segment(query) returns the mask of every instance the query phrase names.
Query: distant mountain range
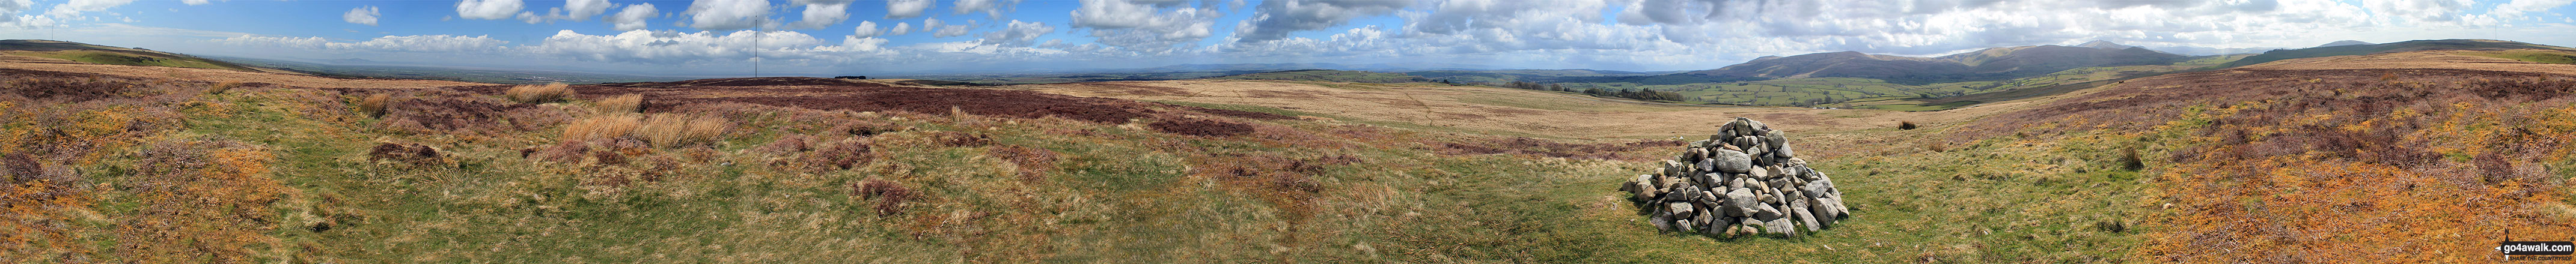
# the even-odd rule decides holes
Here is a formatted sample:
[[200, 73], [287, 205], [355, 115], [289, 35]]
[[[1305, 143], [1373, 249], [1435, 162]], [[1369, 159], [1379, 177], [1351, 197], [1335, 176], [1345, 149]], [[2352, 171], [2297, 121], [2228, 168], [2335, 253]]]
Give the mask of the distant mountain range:
[[1785, 57], [1762, 57], [1746, 63], [1709, 70], [1689, 72], [1685, 74], [1731, 77], [1781, 78], [1816, 77], [1843, 77], [1881, 79], [1896, 83], [1916, 84], [1955, 81], [2007, 79], [2040, 75], [2082, 67], [2171, 64], [2191, 57], [2102, 41], [2096, 41], [2077, 46], [2044, 45], [1995, 48], [1931, 58], [1868, 54], [1850, 51], [1809, 54]]

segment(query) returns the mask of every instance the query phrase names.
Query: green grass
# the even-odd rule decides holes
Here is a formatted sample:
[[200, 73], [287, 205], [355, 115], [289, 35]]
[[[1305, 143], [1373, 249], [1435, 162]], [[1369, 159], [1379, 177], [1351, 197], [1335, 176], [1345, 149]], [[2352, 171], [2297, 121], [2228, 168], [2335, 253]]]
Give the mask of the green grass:
[[138, 52], [95, 50], [63, 50], [61, 51], [30, 51], [12, 52], [12, 54], [61, 59], [98, 64], [195, 68], [246, 71], [256, 71], [256, 70], [230, 63], [191, 57], [179, 57]]
[[2466, 55], [2511, 59], [2529, 62], [2539, 63], [2562, 64], [2576, 64], [2576, 52], [2529, 50], [2515, 50], [2512, 51], [2474, 52], [2460, 53]]

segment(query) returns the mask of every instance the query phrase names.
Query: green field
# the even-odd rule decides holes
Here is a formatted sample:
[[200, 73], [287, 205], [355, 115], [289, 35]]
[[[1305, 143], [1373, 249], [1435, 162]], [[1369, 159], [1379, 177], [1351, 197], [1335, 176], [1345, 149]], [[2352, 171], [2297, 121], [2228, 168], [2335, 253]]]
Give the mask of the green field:
[[59, 50], [57, 51], [24, 51], [10, 52], [10, 54], [62, 59], [88, 63], [118, 65], [175, 67], [249, 71], [257, 70], [231, 63], [192, 57], [179, 57], [139, 52], [107, 50]]
[[2576, 64], [2576, 52], [2532, 50], [2516, 50], [2512, 51], [2472, 52], [2464, 52], [2459, 54], [2467, 55], [2511, 59], [2529, 62], [2540, 63], [2563, 64]]

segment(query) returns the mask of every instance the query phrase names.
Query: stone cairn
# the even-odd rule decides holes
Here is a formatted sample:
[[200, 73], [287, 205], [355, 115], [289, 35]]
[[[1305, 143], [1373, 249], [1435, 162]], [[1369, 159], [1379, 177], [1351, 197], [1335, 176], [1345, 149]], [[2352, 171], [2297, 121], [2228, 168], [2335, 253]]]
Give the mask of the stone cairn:
[[1635, 195], [1631, 198], [1651, 213], [1651, 223], [1662, 231], [1693, 232], [1722, 237], [1765, 234], [1797, 236], [1801, 227], [1812, 233], [1849, 216], [1849, 209], [1843, 205], [1841, 193], [1823, 173], [1808, 168], [1805, 160], [1796, 157], [1783, 132], [1769, 128], [1762, 123], [1739, 117], [1705, 140], [1692, 142], [1686, 150], [1672, 160], [1665, 160], [1659, 174], [1638, 175], [1620, 188]]

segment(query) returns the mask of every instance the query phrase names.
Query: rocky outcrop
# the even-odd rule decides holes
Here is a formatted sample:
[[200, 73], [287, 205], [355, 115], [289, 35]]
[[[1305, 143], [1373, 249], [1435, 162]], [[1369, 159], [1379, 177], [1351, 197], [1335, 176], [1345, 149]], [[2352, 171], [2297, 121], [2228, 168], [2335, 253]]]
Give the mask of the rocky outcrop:
[[1774, 130], [1759, 122], [1739, 117], [1723, 126], [1706, 140], [1695, 141], [1673, 159], [1664, 161], [1658, 173], [1637, 175], [1621, 186], [1648, 214], [1656, 228], [1672, 232], [1694, 232], [1717, 236], [1770, 234], [1788, 236], [1820, 231], [1849, 216], [1851, 210], [1843, 205], [1841, 193], [1824, 173], [1808, 168], [1805, 160], [1795, 156], [1783, 131]]

